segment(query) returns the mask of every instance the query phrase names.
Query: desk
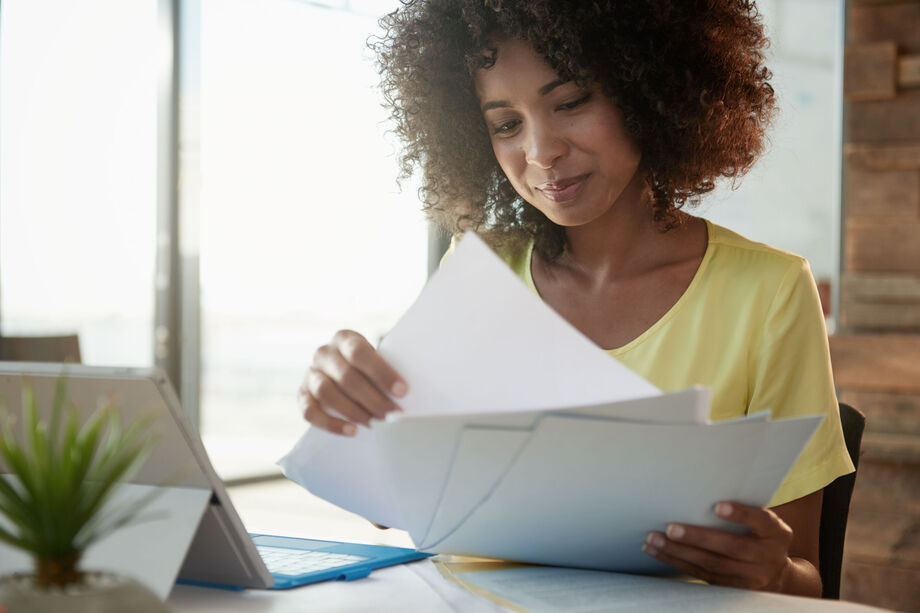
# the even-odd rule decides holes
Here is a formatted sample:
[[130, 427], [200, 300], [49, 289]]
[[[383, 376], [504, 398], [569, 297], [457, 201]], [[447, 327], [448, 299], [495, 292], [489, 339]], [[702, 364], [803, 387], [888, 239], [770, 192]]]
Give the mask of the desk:
[[175, 613], [211, 613], [216, 611], [231, 613], [292, 613], [333, 611], [338, 613], [371, 611], [401, 613], [418, 611], [428, 613], [503, 613], [507, 610], [442, 578], [430, 559], [405, 565], [375, 570], [369, 577], [352, 582], [328, 581], [289, 590], [249, 590], [237, 592], [180, 585], [175, 587], [167, 603]]
[[[369, 577], [353, 582], [325, 582], [284, 591], [258, 590], [234, 591], [179, 585], [175, 587], [167, 603], [175, 613], [199, 613], [218, 611], [231, 613], [268, 612], [275, 613], [314, 612], [415, 611], [455, 613], [498, 613], [511, 610], [496, 605], [484, 597], [478, 596], [443, 578], [430, 559], [405, 565], [375, 570]], [[245, 524], [251, 531], [305, 537], [411, 547], [408, 535], [401, 531], [376, 529], [365, 521], [315, 497], [291, 482], [279, 481], [230, 489], [230, 495]], [[856, 613], [882, 610], [853, 603], [746, 592], [744, 611], [799, 611], [821, 613]], [[726, 598], [646, 610], [687, 610], [736, 612], [738, 599]], [[620, 603], [610, 600], [608, 610], [615, 611]]]

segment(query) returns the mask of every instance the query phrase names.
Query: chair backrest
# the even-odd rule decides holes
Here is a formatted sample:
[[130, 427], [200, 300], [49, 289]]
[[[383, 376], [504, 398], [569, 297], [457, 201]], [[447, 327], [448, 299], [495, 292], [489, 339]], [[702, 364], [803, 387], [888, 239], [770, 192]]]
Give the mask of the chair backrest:
[[[820, 523], [819, 546], [819, 570], [823, 585], [822, 598], [839, 599], [843, 551], [850, 501], [856, 478], [856, 471], [838, 478], [824, 488]], [[854, 467], [858, 467], [858, 459], [862, 436], [866, 421], [865, 416], [851, 406], [841, 403], [839, 407], [842, 427], [846, 446]]]
[[53, 362], [60, 362], [81, 363], [81, 357], [78, 335], [69, 335], [67, 336], [16, 337], [0, 336], [0, 360], [7, 361]]

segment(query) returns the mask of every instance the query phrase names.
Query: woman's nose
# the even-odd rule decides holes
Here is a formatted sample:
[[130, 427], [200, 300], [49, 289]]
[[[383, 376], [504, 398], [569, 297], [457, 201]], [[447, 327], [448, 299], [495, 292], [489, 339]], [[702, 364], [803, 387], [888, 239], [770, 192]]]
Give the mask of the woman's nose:
[[567, 149], [566, 143], [550, 126], [536, 125], [532, 124], [525, 139], [524, 146], [525, 158], [527, 163], [543, 169], [550, 169], [560, 157], [564, 155]]

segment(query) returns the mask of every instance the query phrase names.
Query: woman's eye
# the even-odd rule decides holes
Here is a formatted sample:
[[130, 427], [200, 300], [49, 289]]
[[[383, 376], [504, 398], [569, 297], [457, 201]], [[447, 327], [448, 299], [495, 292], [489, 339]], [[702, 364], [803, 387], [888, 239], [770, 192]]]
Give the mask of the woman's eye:
[[563, 110], [570, 110], [580, 106], [585, 103], [591, 98], [591, 93], [584, 96], [573, 101], [561, 104], [559, 108]]
[[520, 123], [520, 120], [512, 120], [498, 124], [493, 127], [493, 134], [498, 135], [505, 135], [509, 134], [515, 130]]

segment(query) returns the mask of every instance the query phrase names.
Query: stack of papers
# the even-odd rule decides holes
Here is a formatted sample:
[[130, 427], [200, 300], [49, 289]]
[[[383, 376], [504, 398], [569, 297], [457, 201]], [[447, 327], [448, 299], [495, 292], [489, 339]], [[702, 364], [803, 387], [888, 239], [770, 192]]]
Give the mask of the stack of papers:
[[474, 233], [466, 233], [454, 253], [383, 342], [378, 351], [409, 382], [410, 394], [398, 401], [405, 413], [346, 439], [312, 427], [280, 463], [285, 474], [315, 494], [376, 523], [407, 530], [419, 550], [436, 553], [455, 553], [553, 565], [633, 572], [667, 572], [669, 568], [640, 551], [648, 530], [663, 530], [670, 521], [733, 529], [738, 527], [714, 516], [713, 504], [726, 499], [765, 507], [820, 422], [822, 415], [771, 422], [768, 412], [716, 424], [708, 421], [709, 390], [697, 387], [665, 394], [601, 350], [534, 295]]

